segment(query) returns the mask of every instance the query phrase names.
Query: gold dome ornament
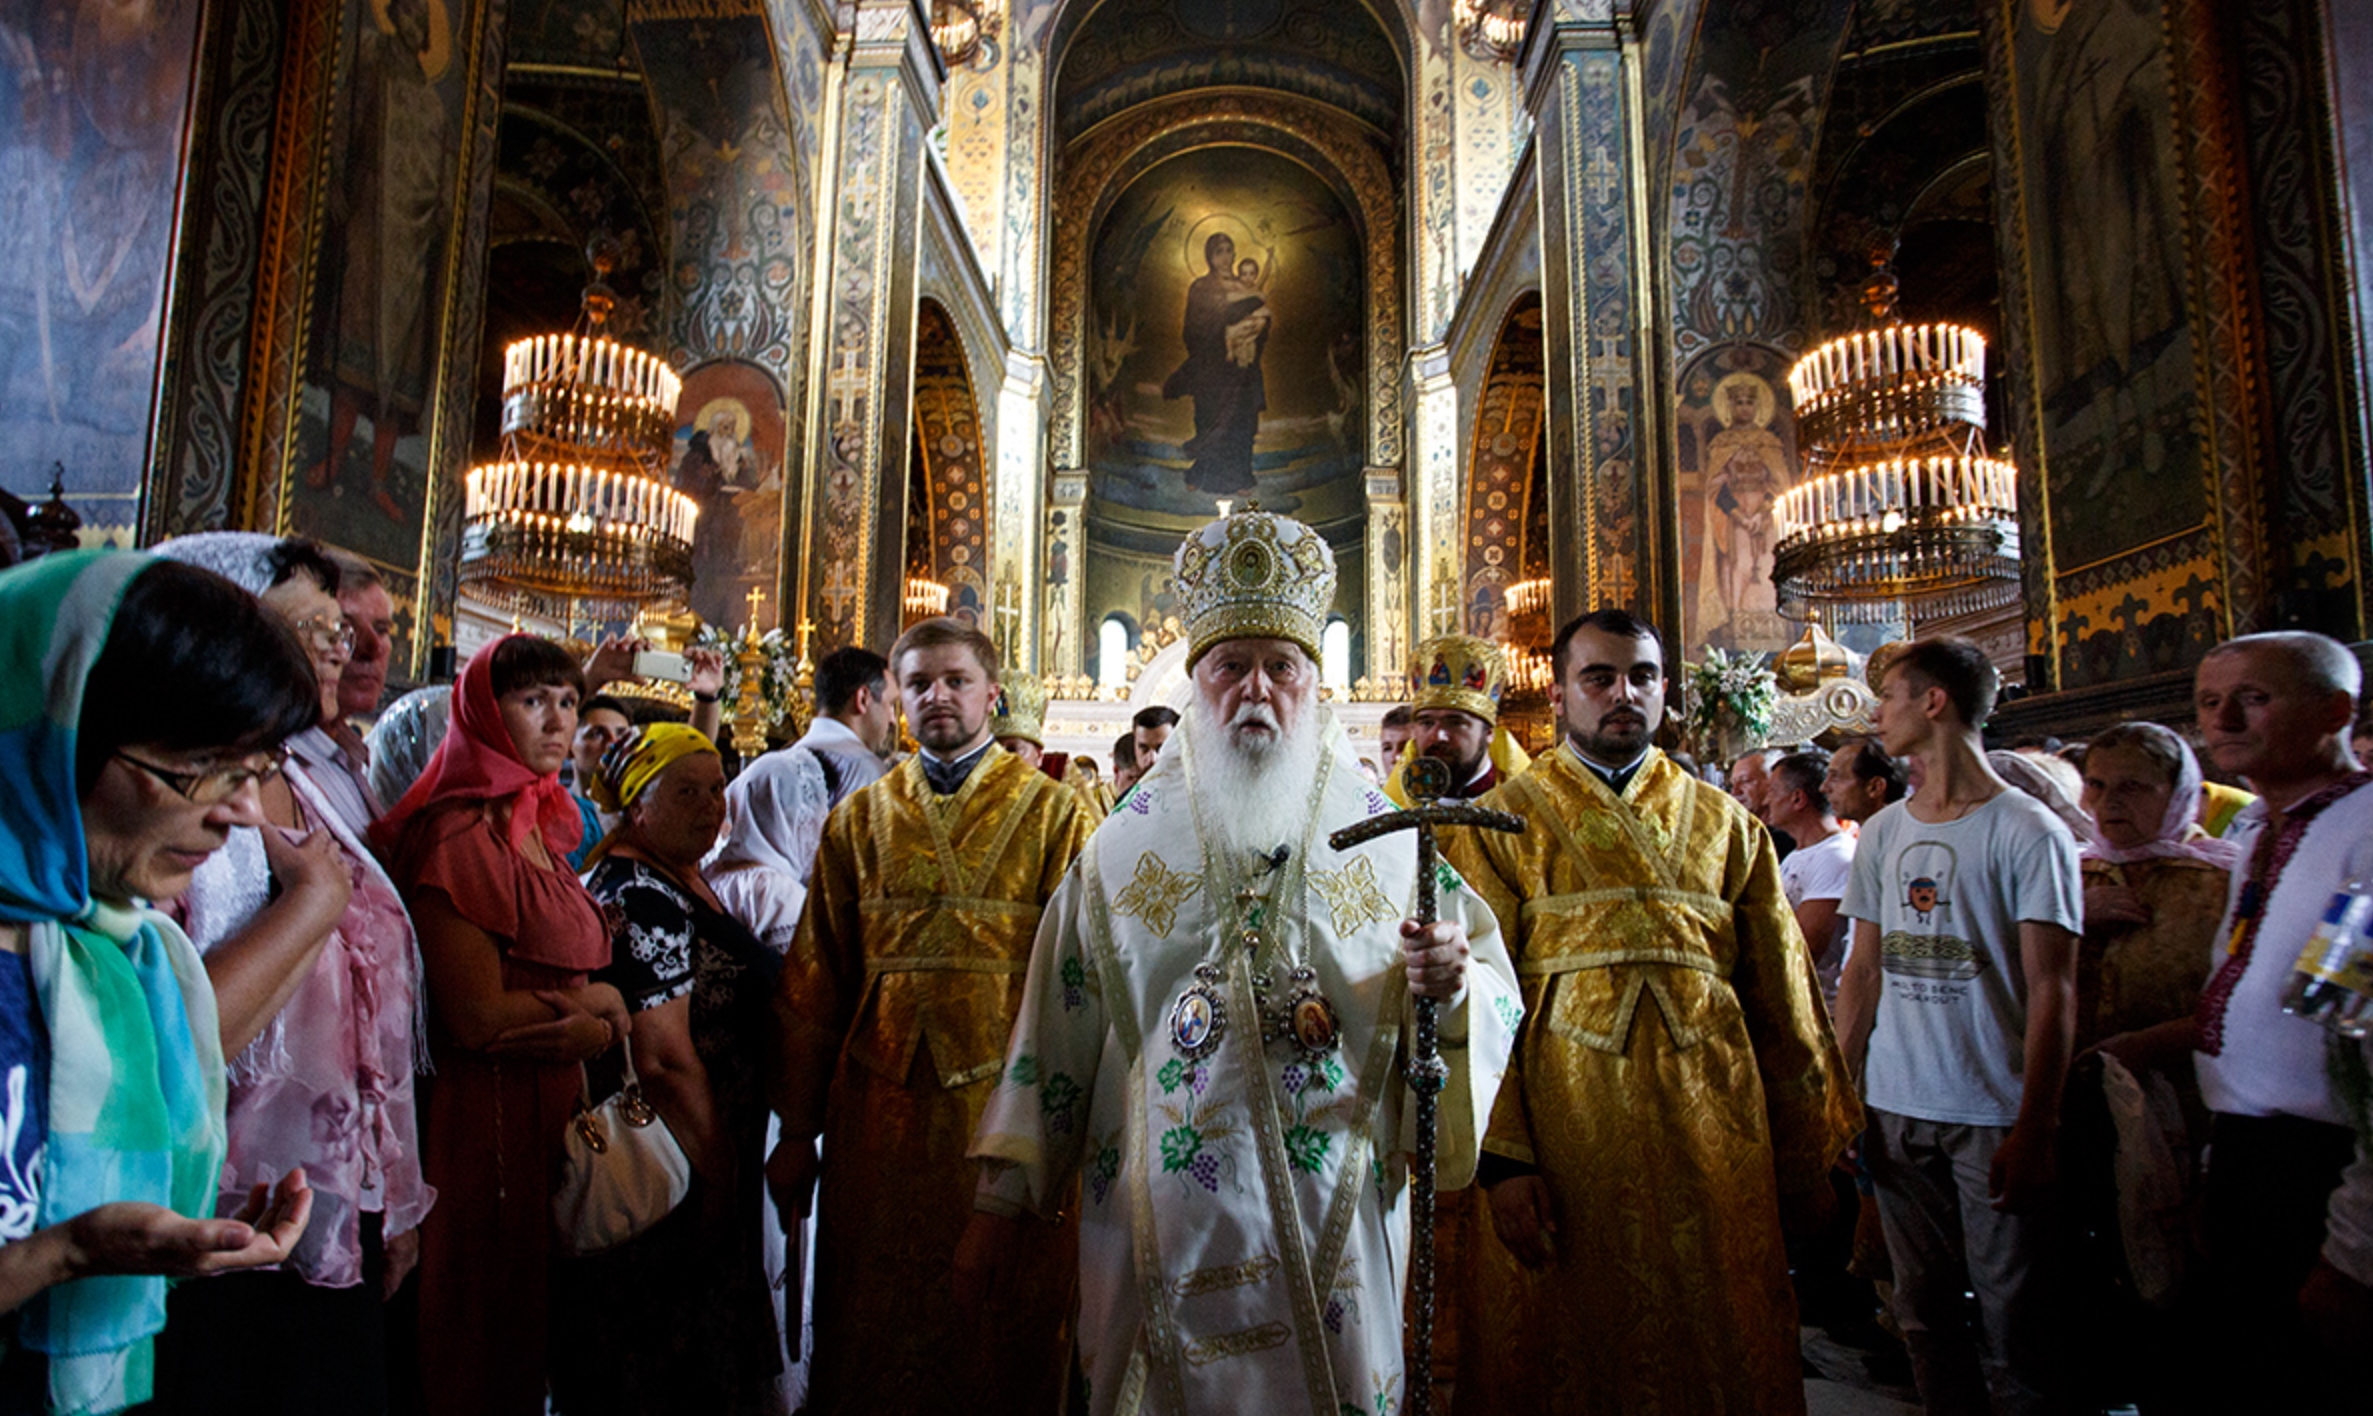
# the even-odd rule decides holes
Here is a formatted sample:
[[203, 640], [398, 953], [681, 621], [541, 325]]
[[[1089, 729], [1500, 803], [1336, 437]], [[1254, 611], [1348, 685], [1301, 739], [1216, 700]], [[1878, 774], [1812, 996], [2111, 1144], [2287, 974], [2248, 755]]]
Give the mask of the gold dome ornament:
[[1472, 635], [1450, 634], [1428, 639], [1417, 646], [1409, 674], [1411, 710], [1452, 709], [1470, 714], [1490, 725], [1497, 725], [1500, 704], [1507, 687], [1507, 662], [1500, 645]]
[[1022, 738], [1044, 749], [1044, 722], [1048, 694], [1043, 679], [1036, 675], [1017, 672], [1000, 681], [1000, 693], [991, 727], [991, 736], [1001, 741], [1008, 738]]
[[1189, 639], [1189, 670], [1212, 645], [1234, 638], [1284, 638], [1298, 644], [1316, 663], [1327, 616], [1335, 597], [1337, 574], [1332, 550], [1313, 528], [1290, 518], [1246, 507], [1209, 523], [1189, 535], [1174, 556], [1175, 587]]
[[1825, 633], [1817, 619], [1808, 623], [1803, 637], [1779, 655], [1774, 664], [1775, 675], [1781, 687], [1788, 692], [1802, 695], [1815, 691], [1823, 682], [1851, 676], [1853, 669], [1852, 658], [1845, 649]]

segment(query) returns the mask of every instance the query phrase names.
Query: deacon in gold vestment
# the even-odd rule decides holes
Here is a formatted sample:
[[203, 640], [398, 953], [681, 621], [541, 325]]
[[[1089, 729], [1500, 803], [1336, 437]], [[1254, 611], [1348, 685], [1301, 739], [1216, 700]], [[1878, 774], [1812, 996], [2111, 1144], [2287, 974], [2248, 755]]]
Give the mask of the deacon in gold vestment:
[[784, 1135], [769, 1172], [779, 1197], [802, 1203], [817, 1172], [815, 1141], [821, 1135], [810, 1413], [1046, 1413], [1059, 1409], [1068, 1347], [1067, 1319], [1076, 1282], [1075, 1220], [1044, 1239], [1013, 1301], [987, 1312], [958, 1308], [949, 1283], [955, 1248], [972, 1213], [977, 1169], [964, 1152], [999, 1076], [1041, 912], [1091, 832], [1080, 798], [990, 739], [997, 653], [987, 638], [951, 620], [913, 626], [891, 654], [892, 671], [921, 752], [834, 811], [818, 852], [806, 908], [777, 989], [780, 1050], [774, 1095]]
[[1655, 631], [1619, 611], [1598, 611], [1560, 634], [1554, 702], [1566, 741], [1484, 802], [1527, 818], [1527, 833], [1450, 832], [1448, 854], [1499, 917], [1525, 991], [1526, 1019], [1484, 1143], [1494, 1241], [1469, 1245], [1456, 1402], [1468, 1413], [1791, 1413], [1805, 1410], [1796, 1313], [1783, 1249], [1782, 1224], [1814, 1224], [1826, 1212], [1828, 1171], [1861, 1120], [1765, 830], [1723, 792], [1691, 778], [1650, 745], [1664, 706], [1664, 669]]

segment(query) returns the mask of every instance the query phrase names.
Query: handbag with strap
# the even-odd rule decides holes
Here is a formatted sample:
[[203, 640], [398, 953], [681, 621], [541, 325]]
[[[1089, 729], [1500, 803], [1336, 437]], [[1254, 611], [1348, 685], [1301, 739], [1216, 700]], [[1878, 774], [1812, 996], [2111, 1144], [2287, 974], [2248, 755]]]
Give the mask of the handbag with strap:
[[642, 1094], [629, 1049], [623, 1047], [624, 1083], [614, 1095], [595, 1106], [589, 1078], [583, 1082], [578, 1106], [563, 1136], [563, 1172], [551, 1206], [561, 1252], [572, 1256], [596, 1254], [617, 1247], [664, 1220], [686, 1196], [692, 1175], [688, 1160], [666, 1123]]

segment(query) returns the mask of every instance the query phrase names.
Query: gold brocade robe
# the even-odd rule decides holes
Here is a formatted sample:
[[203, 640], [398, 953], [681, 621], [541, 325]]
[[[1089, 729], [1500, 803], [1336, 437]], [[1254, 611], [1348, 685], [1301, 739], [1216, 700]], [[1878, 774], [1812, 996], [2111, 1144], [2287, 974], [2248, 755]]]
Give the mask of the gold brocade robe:
[[1526, 1019], [1485, 1140], [1485, 1151], [1537, 1166], [1554, 1197], [1554, 1263], [1538, 1273], [1522, 1269], [1483, 1219], [1453, 1281], [1461, 1322], [1457, 1408], [1466, 1413], [1791, 1413], [1805, 1410], [1796, 1311], [1783, 1250], [1778, 1197], [1819, 1187], [1862, 1122], [1803, 942], [1783, 895], [1769, 835], [1723, 792], [1693, 779], [1653, 749], [1619, 799], [1563, 745], [1482, 802], [1529, 818], [1525, 834], [1448, 831], [1448, 855], [1498, 915], [1525, 993]]
[[1067, 1318], [1076, 1281], [1076, 1218], [1057, 1235], [1035, 1236], [1009, 1302], [988, 1315], [957, 1308], [951, 1278], [955, 1247], [972, 1214], [977, 1171], [965, 1150], [1000, 1074], [1042, 908], [1087, 840], [1092, 824], [1077, 795], [993, 744], [957, 793], [935, 796], [914, 759], [845, 801], [826, 823], [804, 912], [775, 996], [781, 1043], [774, 1098], [787, 1138], [821, 1136], [810, 1413], [1046, 1413], [1058, 1409], [1068, 1349]]

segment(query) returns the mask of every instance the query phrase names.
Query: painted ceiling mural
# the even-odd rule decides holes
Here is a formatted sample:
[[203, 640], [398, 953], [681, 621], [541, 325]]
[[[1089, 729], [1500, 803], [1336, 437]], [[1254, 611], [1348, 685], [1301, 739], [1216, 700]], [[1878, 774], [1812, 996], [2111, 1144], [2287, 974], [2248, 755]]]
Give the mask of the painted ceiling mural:
[[1401, 60], [1384, 31], [1362, 5], [1341, 0], [1106, 0], [1082, 23], [1066, 49], [1057, 82], [1057, 129], [1065, 142], [1123, 109], [1184, 88], [1243, 86], [1275, 88], [1337, 106], [1389, 134], [1399, 127], [1402, 104]]
[[1151, 529], [1179, 532], [1211, 515], [1217, 499], [1257, 495], [1264, 506], [1320, 524], [1355, 518], [1363, 511], [1364, 380], [1362, 235], [1335, 192], [1307, 169], [1274, 152], [1248, 147], [1210, 147], [1189, 152], [1150, 169], [1111, 205], [1094, 240], [1089, 296], [1090, 333], [1084, 382], [1091, 492], [1104, 515]]
[[1803, 249], [1799, 231], [1821, 127], [1822, 106], [1852, 0], [1740, 0], [1700, 30], [1674, 142], [1670, 239], [1675, 364], [1685, 364], [1717, 343], [1750, 338], [1793, 348], [1804, 332], [1795, 287]]

